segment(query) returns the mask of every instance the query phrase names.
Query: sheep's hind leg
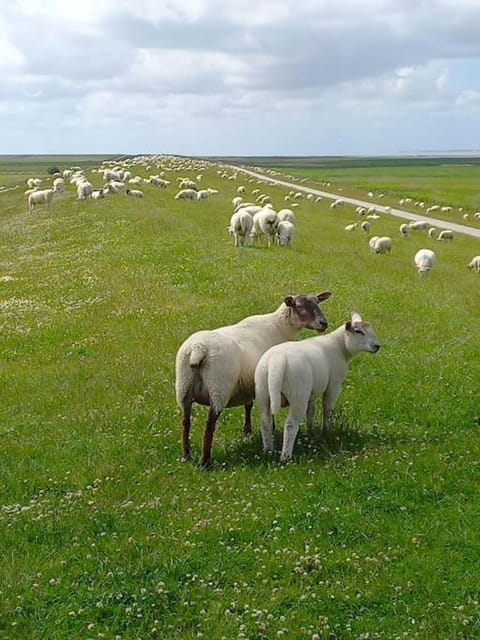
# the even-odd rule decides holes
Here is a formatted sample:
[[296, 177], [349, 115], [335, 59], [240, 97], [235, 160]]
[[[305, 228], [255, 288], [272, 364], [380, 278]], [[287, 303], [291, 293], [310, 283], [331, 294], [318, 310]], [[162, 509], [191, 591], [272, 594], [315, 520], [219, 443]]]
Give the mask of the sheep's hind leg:
[[203, 442], [202, 453], [200, 461], [200, 467], [205, 470], [212, 466], [211, 453], [213, 439], [216, 423], [221, 411], [214, 408], [215, 407], [210, 407], [203, 438]]
[[251, 414], [253, 406], [253, 402], [244, 405], [245, 410], [245, 414], [243, 428], [244, 434], [247, 435], [251, 434], [252, 432]]
[[307, 431], [308, 437], [312, 437], [314, 433], [315, 419], [316, 408], [315, 405], [315, 399], [311, 397], [308, 403], [306, 417]]
[[183, 411], [182, 432], [182, 441], [183, 455], [182, 460], [185, 462], [191, 460], [190, 439], [191, 417], [192, 401], [190, 398], [186, 398], [183, 403], [182, 407]]

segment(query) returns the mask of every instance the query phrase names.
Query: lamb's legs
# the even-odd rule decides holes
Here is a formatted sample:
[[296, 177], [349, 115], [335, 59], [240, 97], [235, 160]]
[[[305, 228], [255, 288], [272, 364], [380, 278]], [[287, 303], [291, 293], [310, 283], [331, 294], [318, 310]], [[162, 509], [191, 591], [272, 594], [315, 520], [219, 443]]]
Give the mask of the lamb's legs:
[[192, 399], [186, 398], [183, 403], [182, 440], [183, 454], [182, 461], [188, 461], [191, 459], [190, 440], [191, 417]]
[[243, 429], [245, 435], [252, 434], [251, 414], [253, 406], [253, 402], [244, 405], [245, 411], [245, 415]]
[[329, 433], [331, 425], [331, 419], [333, 408], [340, 391], [340, 388], [328, 388], [323, 395], [323, 426], [322, 433], [324, 437]]
[[202, 453], [200, 461], [200, 467], [203, 469], [207, 469], [212, 465], [211, 454], [212, 445], [216, 422], [222, 410], [220, 410], [210, 407], [208, 415], [207, 422], [204, 433], [203, 440]]

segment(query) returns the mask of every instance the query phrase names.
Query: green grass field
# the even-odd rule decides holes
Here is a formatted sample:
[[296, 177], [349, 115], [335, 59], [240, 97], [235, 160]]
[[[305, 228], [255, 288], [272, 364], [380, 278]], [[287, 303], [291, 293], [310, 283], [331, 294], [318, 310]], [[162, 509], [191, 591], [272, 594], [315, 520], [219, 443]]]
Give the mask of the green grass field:
[[[450, 245], [416, 235], [402, 241], [398, 232], [399, 220], [383, 216], [371, 231], [395, 238], [391, 256], [370, 254], [365, 236], [342, 229], [353, 219], [353, 207], [330, 211], [327, 200], [317, 205], [303, 199], [296, 210], [297, 236], [293, 250], [261, 246], [235, 250], [226, 231], [237, 186], [257, 187], [256, 181], [221, 179], [215, 169], [204, 171], [203, 184], [221, 192], [204, 203], [174, 201], [176, 176], [195, 177], [198, 171], [168, 174], [173, 184], [165, 191], [145, 184], [143, 201], [115, 194], [101, 201], [77, 202], [72, 185], [49, 212], [40, 207], [29, 215], [23, 193], [26, 177], [45, 174], [45, 164], [35, 174], [29, 169], [0, 170], [0, 183], [22, 184], [20, 188], [0, 195], [0, 301], [3, 359], [0, 404], [3, 477], [0, 516], [0, 639], [115, 639], [222, 640], [419, 638], [424, 639], [471, 639], [480, 637], [480, 428], [479, 367], [480, 277], [465, 266], [480, 250], [479, 240], [458, 235]], [[292, 463], [284, 466], [262, 454], [258, 415], [254, 412], [254, 435], [247, 439], [241, 431], [242, 409], [225, 410], [219, 421], [213, 448], [214, 468], [207, 473], [180, 461], [180, 413], [174, 399], [174, 361], [177, 348], [192, 331], [235, 322], [248, 315], [273, 311], [288, 294], [326, 291], [334, 294], [323, 307], [333, 329], [357, 310], [372, 324], [383, 346], [377, 355], [361, 354], [352, 364], [337, 405], [333, 433], [328, 442], [299, 433]], [[429, 278], [420, 279], [413, 265], [413, 253], [422, 246], [434, 248], [438, 261]], [[197, 460], [207, 411], [197, 406], [192, 428], [193, 457]], [[355, 184], [380, 184], [380, 172], [349, 174]], [[436, 197], [437, 171], [426, 167], [422, 187]], [[260, 185], [279, 208], [287, 189]], [[457, 195], [467, 201], [477, 196], [465, 187]], [[89, 174], [97, 187], [102, 184], [97, 174]]]

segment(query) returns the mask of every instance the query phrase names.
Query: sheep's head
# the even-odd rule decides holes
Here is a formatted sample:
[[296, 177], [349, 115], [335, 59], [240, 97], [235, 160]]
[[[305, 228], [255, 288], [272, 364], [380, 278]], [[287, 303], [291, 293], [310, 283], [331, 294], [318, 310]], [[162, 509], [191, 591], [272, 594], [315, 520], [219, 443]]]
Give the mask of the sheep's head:
[[345, 325], [346, 335], [346, 345], [348, 352], [352, 355], [361, 352], [375, 353], [380, 349], [380, 345], [370, 323], [362, 321], [361, 316], [354, 311], [351, 316], [351, 320], [347, 321]]
[[323, 333], [328, 328], [328, 323], [326, 318], [319, 306], [320, 303], [330, 298], [331, 292], [324, 292], [317, 295], [307, 295], [287, 296], [283, 302], [291, 309], [292, 315], [292, 322], [300, 328], [307, 328], [315, 330], [319, 333]]

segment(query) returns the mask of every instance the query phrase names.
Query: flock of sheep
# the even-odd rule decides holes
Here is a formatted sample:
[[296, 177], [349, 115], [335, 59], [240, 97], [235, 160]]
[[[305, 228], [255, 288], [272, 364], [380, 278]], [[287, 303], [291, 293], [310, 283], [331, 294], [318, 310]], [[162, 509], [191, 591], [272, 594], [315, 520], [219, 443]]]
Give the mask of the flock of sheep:
[[[297, 342], [293, 339], [303, 327], [322, 333], [327, 329], [328, 323], [319, 305], [330, 297], [329, 291], [315, 295], [288, 296], [273, 313], [248, 317], [233, 325], [194, 333], [180, 347], [176, 356], [176, 399], [182, 411], [182, 440], [184, 461], [191, 458], [190, 439], [191, 413], [193, 402], [209, 407], [200, 462], [202, 468], [210, 467], [213, 438], [217, 419], [225, 408], [244, 405], [245, 411], [244, 432], [251, 432], [251, 412], [255, 399], [261, 415], [263, 449], [272, 453], [274, 419], [282, 405], [288, 405], [289, 410], [284, 429], [281, 461], [291, 459], [300, 421], [306, 419], [308, 432], [313, 430], [315, 415], [315, 398], [323, 398], [323, 432], [327, 433], [330, 427], [332, 410], [347, 372], [350, 359], [361, 352], [375, 353], [381, 348], [372, 327], [356, 313], [331, 333]], [[202, 188], [203, 172], [217, 165], [206, 161], [160, 156], [140, 156], [119, 162], [106, 162], [91, 171], [90, 178], [80, 167], [73, 167], [53, 176], [51, 185], [42, 189], [42, 179], [29, 177], [26, 192], [30, 212], [37, 204], [49, 207], [54, 199], [65, 193], [68, 184], [74, 185], [78, 201], [95, 200], [120, 193], [140, 199], [145, 193], [134, 186], [148, 185], [167, 190], [172, 184], [179, 189], [173, 196], [175, 200], [201, 202], [220, 192], [216, 189]], [[318, 202], [323, 198], [290, 190], [283, 198], [290, 207], [274, 209], [269, 196], [256, 187], [251, 190], [251, 201], [244, 199], [248, 188], [242, 184], [236, 190], [228, 230], [236, 247], [243, 247], [264, 238], [268, 247], [275, 244], [291, 248], [296, 231], [294, 210], [302, 199]], [[372, 226], [380, 217], [377, 207], [356, 207], [355, 213], [364, 220], [345, 225], [346, 232], [360, 231], [369, 236]], [[436, 258], [434, 251], [425, 248], [415, 252], [414, 262], [419, 274], [424, 275], [432, 271]], [[424, 231], [431, 239], [436, 235], [428, 220], [400, 224], [400, 236], [405, 239], [411, 232]], [[390, 236], [370, 236], [368, 242], [370, 250], [376, 254], [391, 253], [393, 242]], [[217, 172], [221, 179], [237, 180], [237, 172], [220, 167]], [[453, 230], [443, 230], [438, 235], [438, 240], [453, 240]], [[475, 256], [467, 266], [480, 273], [480, 256]], [[332, 211], [346, 204], [338, 197], [329, 205]], [[137, 168], [151, 174], [147, 177], [135, 175]], [[380, 208], [383, 213], [390, 213], [389, 206]], [[100, 178], [101, 185], [94, 187], [95, 178]], [[184, 175], [193, 171], [196, 179]], [[427, 213], [438, 210], [429, 206]]]

